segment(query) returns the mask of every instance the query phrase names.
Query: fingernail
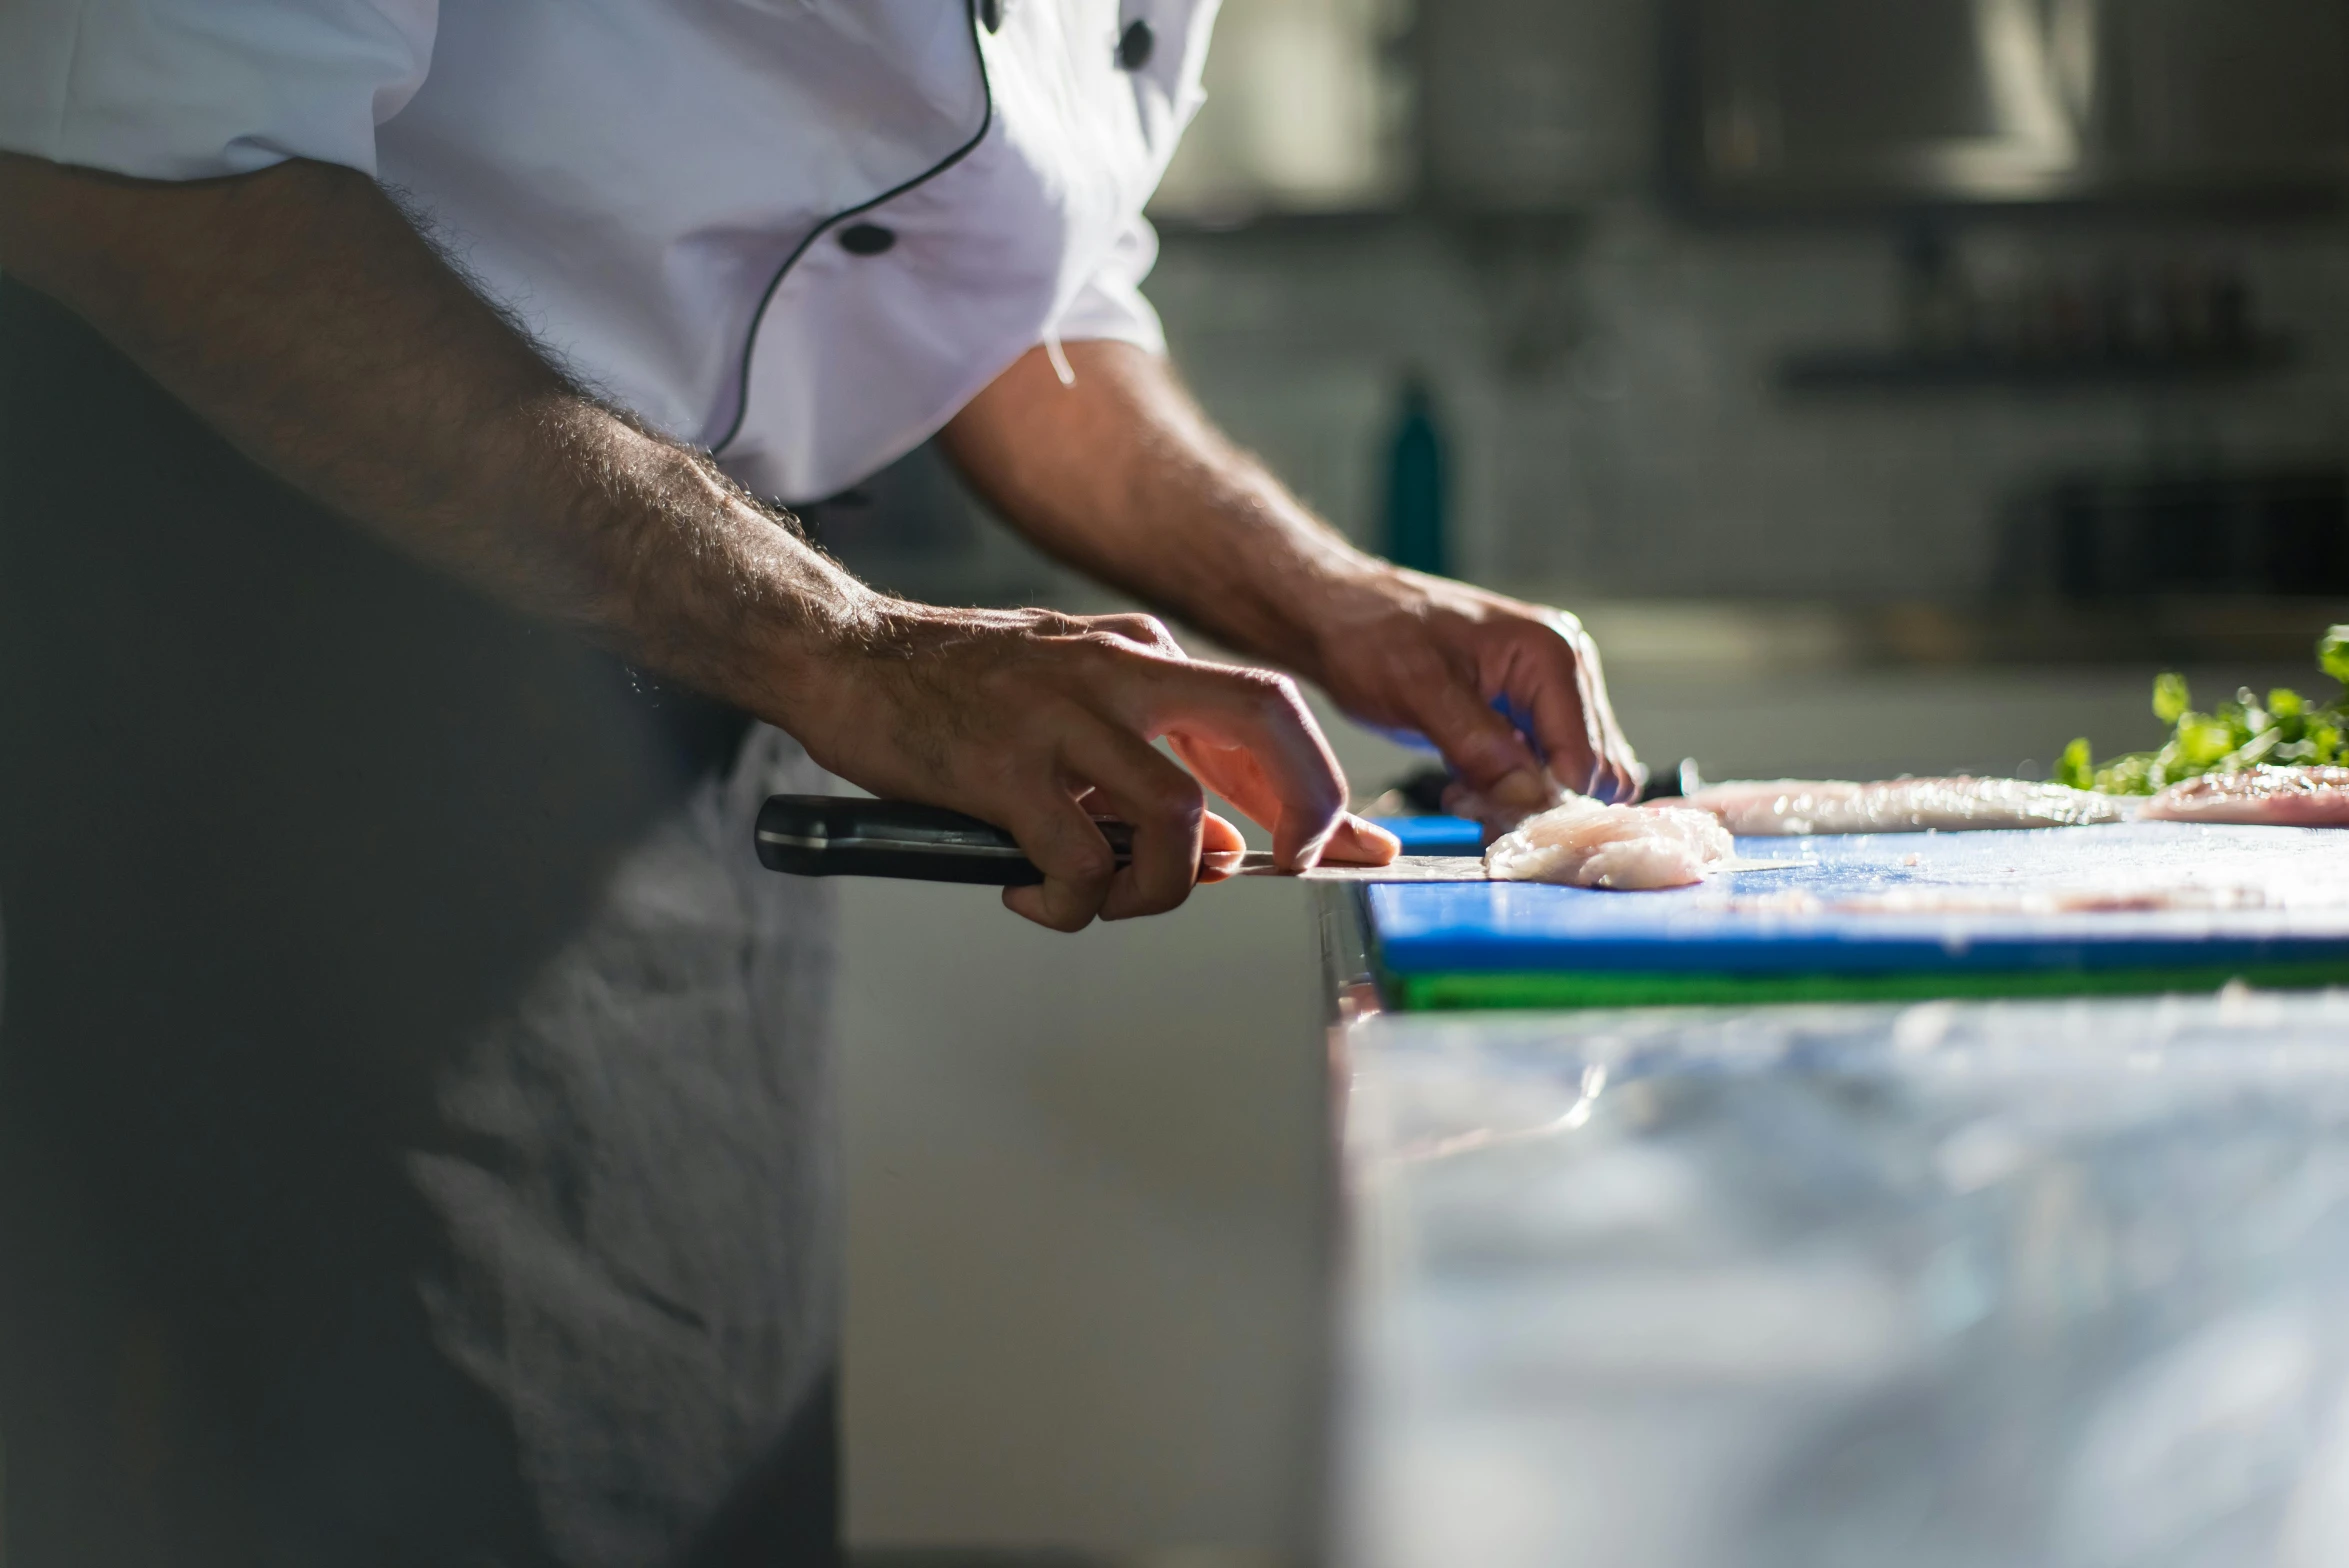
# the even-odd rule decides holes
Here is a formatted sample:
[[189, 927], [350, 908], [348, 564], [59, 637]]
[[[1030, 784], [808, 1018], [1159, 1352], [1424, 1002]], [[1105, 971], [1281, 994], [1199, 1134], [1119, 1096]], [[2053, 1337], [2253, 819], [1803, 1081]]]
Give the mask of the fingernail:
[[1358, 849], [1364, 852], [1364, 858], [1371, 863], [1378, 864], [1390, 863], [1401, 852], [1401, 841], [1396, 835], [1380, 826], [1357, 817], [1352, 819]]

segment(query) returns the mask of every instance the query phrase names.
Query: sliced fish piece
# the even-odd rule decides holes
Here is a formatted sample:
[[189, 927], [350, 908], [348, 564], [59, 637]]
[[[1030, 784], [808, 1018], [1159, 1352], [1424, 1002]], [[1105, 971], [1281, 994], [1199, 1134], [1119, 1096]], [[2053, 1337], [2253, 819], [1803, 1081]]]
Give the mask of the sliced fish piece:
[[1485, 868], [1493, 880], [1537, 881], [1589, 888], [1628, 891], [1661, 889], [1698, 883], [1732, 859], [1735, 845], [1718, 820], [1706, 813], [1676, 808], [1608, 806], [1578, 795], [1529, 819], [1496, 840], [1486, 851]]
[[1866, 782], [1819, 780], [1739, 781], [1708, 787], [1687, 798], [1684, 806], [1711, 813], [1732, 833], [1742, 837], [2035, 828], [2125, 821], [2134, 816], [2134, 802], [2059, 785], [2009, 778], [1950, 777]]
[[2147, 819], [2206, 823], [2314, 827], [2349, 826], [2349, 768], [2336, 766], [2308, 767], [2260, 766], [2233, 773], [2206, 775], [2170, 786], [2147, 801], [2140, 814]]

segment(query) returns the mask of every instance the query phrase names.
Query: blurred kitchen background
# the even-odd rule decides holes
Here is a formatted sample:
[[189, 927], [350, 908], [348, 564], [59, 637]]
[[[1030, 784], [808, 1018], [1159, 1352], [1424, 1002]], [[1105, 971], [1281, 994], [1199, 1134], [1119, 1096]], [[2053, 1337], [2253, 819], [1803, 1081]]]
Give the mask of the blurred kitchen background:
[[[1695, 757], [1709, 777], [2045, 770], [2076, 733], [2108, 752], [2154, 742], [2149, 677], [2183, 667], [2206, 696], [2314, 675], [2313, 640], [2349, 598], [2349, 0], [1226, 0], [1207, 74], [1209, 96], [1154, 206], [1164, 251], [1148, 290], [1203, 404], [1339, 527], [1371, 548], [1582, 613], [1605, 650], [1624, 728], [1651, 764]], [[1167, 923], [1055, 943], [964, 903], [863, 887], [849, 905], [852, 1194], [860, 1237], [939, 1236], [927, 1251], [863, 1239], [851, 1267], [851, 1521], [863, 1538], [1311, 1551], [1326, 1176], [1314, 1159], [1323, 1090], [1305, 903], [1295, 888], [1206, 892]], [[925, 598], [1099, 604], [990, 522], [926, 451], [815, 512], [829, 544], [866, 575]], [[1412, 765], [1400, 747], [1341, 725], [1333, 733], [1361, 795]], [[1150, 1000], [1112, 1028], [1120, 996]]]
[[[2349, 173], [2349, 5], [2316, 0], [1229, 0], [1206, 75], [1209, 97], [1155, 203], [1164, 252], [1149, 289], [1203, 403], [1337, 525], [1372, 548], [1582, 611], [1624, 679], [1695, 673], [1736, 681], [1844, 670], [2262, 663], [2302, 667], [2314, 631], [2349, 593], [2349, 230], [2338, 200]], [[943, 598], [1084, 598], [984, 520], [925, 453], [823, 513], [833, 546], [875, 576]], [[1713, 774], [1827, 762], [1820, 741], [1717, 743], [1627, 706], [1642, 749], [1692, 747]], [[1851, 764], [2012, 768], [2047, 761], [2061, 723]], [[2151, 732], [2121, 714], [2108, 748]]]

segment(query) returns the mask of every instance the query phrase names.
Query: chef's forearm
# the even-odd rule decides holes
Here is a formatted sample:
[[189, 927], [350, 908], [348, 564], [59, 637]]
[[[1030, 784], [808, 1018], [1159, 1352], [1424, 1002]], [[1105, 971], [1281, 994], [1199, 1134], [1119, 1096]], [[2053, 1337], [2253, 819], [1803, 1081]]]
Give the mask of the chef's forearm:
[[1164, 359], [1122, 343], [1070, 343], [1075, 385], [1063, 387], [1039, 349], [983, 392], [945, 431], [948, 450], [966, 474], [1014, 526], [1057, 558], [1195, 626], [1240, 652], [1314, 675], [1334, 601], [1392, 569], [1359, 551], [1314, 515], [1253, 457], [1233, 445], [1199, 410]]
[[574, 623], [666, 673], [771, 716], [795, 662], [836, 641], [871, 596], [684, 448], [643, 431], [578, 391], [453, 273], [373, 182], [350, 170], [295, 162], [234, 179], [179, 184], [131, 181], [0, 154], [0, 268], [65, 302], [261, 465], [400, 547], [528, 611]]

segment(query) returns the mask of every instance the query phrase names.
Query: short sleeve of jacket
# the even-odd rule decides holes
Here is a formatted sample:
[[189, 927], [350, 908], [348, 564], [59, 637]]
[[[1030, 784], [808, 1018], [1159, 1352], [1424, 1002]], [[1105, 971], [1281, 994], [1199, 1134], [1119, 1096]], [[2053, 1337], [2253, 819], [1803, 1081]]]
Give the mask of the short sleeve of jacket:
[[145, 178], [186, 179], [244, 173], [300, 156], [376, 173], [376, 127], [403, 107], [425, 79], [437, 20], [437, 0], [0, 0], [0, 149]]
[[1108, 340], [1128, 342], [1158, 355], [1166, 351], [1162, 324], [1154, 308], [1142, 294], [1139, 286], [1154, 265], [1158, 250], [1157, 234], [1147, 220], [1137, 216], [1116, 242], [1106, 262], [1091, 276], [1055, 324], [1055, 334], [1064, 341]]

